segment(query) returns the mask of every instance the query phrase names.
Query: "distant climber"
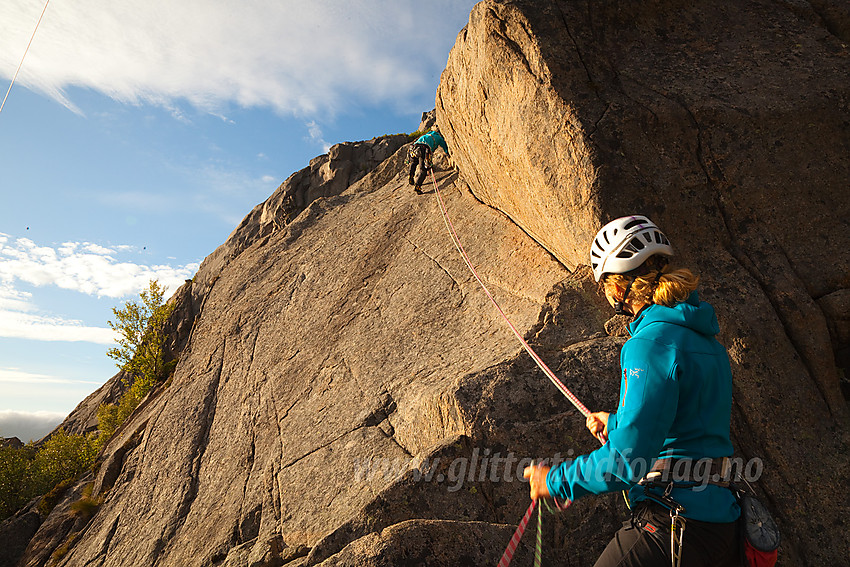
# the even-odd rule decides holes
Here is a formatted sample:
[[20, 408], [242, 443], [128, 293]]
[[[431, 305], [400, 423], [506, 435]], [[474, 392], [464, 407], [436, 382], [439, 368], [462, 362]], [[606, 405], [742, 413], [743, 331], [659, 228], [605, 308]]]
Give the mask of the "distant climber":
[[[417, 138], [410, 150], [409, 184], [414, 185], [414, 189], [417, 194], [422, 194], [421, 186], [428, 172], [432, 166], [432, 159], [433, 153], [439, 147], [443, 149], [448, 157], [449, 154], [448, 147], [436, 124], [431, 131]], [[414, 180], [414, 176], [418, 165], [419, 172]]]
[[729, 484], [729, 458], [734, 450], [730, 438], [732, 376], [727, 350], [715, 339], [719, 329], [714, 309], [696, 295], [698, 278], [689, 269], [670, 269], [667, 258], [674, 254], [666, 236], [647, 217], [635, 215], [614, 220], [601, 229], [592, 243], [590, 256], [594, 277], [616, 312], [635, 317], [629, 328], [632, 336], [621, 348], [620, 404], [615, 413], [599, 412], [587, 416], [587, 428], [605, 443], [601, 448], [553, 468], [541, 466], [527, 468], [524, 475], [530, 479], [532, 498], [553, 498], [573, 501], [585, 495], [627, 490], [632, 516], [615, 535], [595, 565], [599, 567], [678, 565], [684, 555], [684, 565], [725, 567], [740, 566], [738, 528], [739, 506]]

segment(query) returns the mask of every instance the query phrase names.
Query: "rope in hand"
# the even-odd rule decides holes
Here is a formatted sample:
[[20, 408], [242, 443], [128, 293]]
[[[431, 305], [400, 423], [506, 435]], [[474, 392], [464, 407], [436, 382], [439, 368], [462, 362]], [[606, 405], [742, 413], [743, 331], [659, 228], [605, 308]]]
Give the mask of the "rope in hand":
[[47, 0], [42, 11], [28, 44], [21, 59], [14, 75], [3, 100], [0, 104], [0, 111], [1, 113], [11, 90], [16, 80], [22, 66], [24, 60], [35, 36], [37, 30], [41, 22], [50, 0]]
[[[432, 167], [430, 171], [435, 193], [444, 223], [456, 248], [461, 255], [466, 265], [485, 293], [521, 344], [545, 375], [586, 419], [591, 413], [570, 390], [563, 384], [535, 351], [531, 347], [519, 332], [504, 312], [478, 274], [461, 243], [454, 226], [450, 218]], [[537, 504], [537, 500], [533, 500], [511, 539], [497, 567], [508, 567], [518, 544], [525, 530], [531, 514]], [[535, 567], [540, 567], [542, 552], [542, 507], [538, 511], [538, 526], [535, 553]], [[570, 504], [569, 500], [562, 505], [555, 502], [558, 510], [565, 510]], [[605, 440], [600, 432], [596, 437], [604, 446]], [[552, 511], [547, 502], [547, 508]]]

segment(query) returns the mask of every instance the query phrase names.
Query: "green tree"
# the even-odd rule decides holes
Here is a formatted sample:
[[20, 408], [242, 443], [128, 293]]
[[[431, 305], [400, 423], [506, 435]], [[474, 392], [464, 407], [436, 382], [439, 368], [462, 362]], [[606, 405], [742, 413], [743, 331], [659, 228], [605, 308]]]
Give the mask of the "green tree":
[[42, 494], [48, 491], [61, 481], [75, 478], [90, 467], [96, 458], [96, 449], [93, 437], [73, 434], [69, 434], [61, 429], [55, 433], [40, 447], [31, 464], [30, 478], [32, 483], [31, 489], [34, 494]]
[[26, 484], [27, 473], [33, 452], [30, 447], [19, 448], [7, 446], [0, 448], [0, 520], [11, 515], [27, 502], [26, 495], [22, 493], [22, 487]]
[[140, 302], [132, 301], [126, 303], [123, 308], [112, 308], [117, 321], [108, 321], [109, 326], [119, 334], [118, 346], [108, 350], [107, 355], [116, 360], [119, 368], [129, 374], [133, 379], [125, 382], [130, 386], [117, 404], [102, 404], [98, 410], [99, 446], [103, 445], [129, 416], [144, 398], [174, 367], [174, 361], [166, 363], [164, 359], [164, 345], [166, 338], [164, 331], [165, 323], [172, 313], [175, 305], [163, 302], [165, 290], [156, 280], [151, 280], [147, 290], [140, 292]]
[[165, 288], [155, 280], [150, 280], [148, 289], [140, 293], [141, 302], [131, 301], [127, 302], [123, 309], [112, 308], [117, 321], [108, 321], [109, 326], [119, 334], [118, 347], [110, 348], [106, 355], [118, 361], [117, 366], [138, 380], [143, 380], [152, 387], [162, 375], [165, 367], [163, 347], [165, 341], [164, 324], [173, 311], [174, 304], [163, 303]]
[[35, 497], [46, 495], [39, 508], [42, 513], [46, 515], [59, 499], [66, 488], [82, 473], [89, 469], [95, 461], [98, 447], [94, 434], [87, 436], [66, 433], [63, 429], [55, 433], [37, 449], [32, 444], [21, 448], [7, 447], [0, 448], [0, 520], [10, 516]]

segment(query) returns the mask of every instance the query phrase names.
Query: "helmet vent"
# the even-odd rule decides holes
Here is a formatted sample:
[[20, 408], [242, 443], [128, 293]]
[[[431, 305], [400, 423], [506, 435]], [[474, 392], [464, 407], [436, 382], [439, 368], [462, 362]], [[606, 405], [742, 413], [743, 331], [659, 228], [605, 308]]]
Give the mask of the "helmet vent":
[[634, 219], [623, 226], [624, 230], [628, 230], [632, 228], [632, 227], [639, 226], [645, 223], [643, 219]]

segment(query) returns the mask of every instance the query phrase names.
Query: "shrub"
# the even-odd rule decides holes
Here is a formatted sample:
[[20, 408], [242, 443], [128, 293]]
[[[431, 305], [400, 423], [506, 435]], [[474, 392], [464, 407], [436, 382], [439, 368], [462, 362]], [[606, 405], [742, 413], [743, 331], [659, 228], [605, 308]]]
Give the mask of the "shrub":
[[37, 494], [42, 494], [63, 480], [76, 477], [87, 470], [94, 463], [97, 453], [94, 435], [86, 436], [69, 434], [60, 429], [49, 438], [41, 447], [36, 454], [32, 463], [33, 469], [30, 476]]
[[173, 371], [176, 365], [176, 359], [165, 363], [163, 347], [165, 342], [164, 325], [174, 309], [174, 304], [163, 303], [165, 288], [160, 286], [156, 280], [150, 280], [148, 289], [140, 293], [140, 303], [133, 301], [126, 303], [123, 309], [112, 308], [117, 321], [107, 321], [111, 328], [119, 333], [119, 347], [108, 350], [107, 355], [117, 360], [117, 366], [131, 376], [132, 382], [125, 380], [129, 387], [117, 404], [102, 404], [97, 411], [99, 436], [98, 447], [102, 447], [131, 414], [150, 391]]
[[148, 289], [140, 293], [141, 303], [133, 301], [127, 302], [123, 309], [112, 308], [117, 321], [108, 321], [109, 326], [119, 334], [118, 347], [109, 349], [106, 355], [118, 361], [117, 366], [138, 380], [140, 379], [153, 384], [164, 377], [165, 365], [163, 347], [165, 340], [164, 325], [174, 308], [174, 304], [163, 303], [165, 288], [160, 286], [156, 280], [150, 280]]
[[64, 494], [74, 483], [74, 479], [69, 478], [57, 484], [48, 492], [43, 496], [38, 505], [38, 512], [44, 517], [48, 516], [59, 502]]
[[39, 512], [45, 516], [53, 509], [67, 489], [79, 475], [89, 469], [95, 461], [97, 450], [97, 443], [94, 435], [87, 436], [68, 434], [62, 429], [55, 433], [38, 449], [31, 445], [20, 448], [3, 447], [0, 451], [0, 520], [10, 516], [33, 498], [43, 496], [38, 506]]
[[103, 497], [93, 498], [89, 496], [85, 496], [70, 505], [71, 510], [74, 516], [87, 521], [96, 513], [103, 501]]
[[[176, 361], [164, 362], [163, 346], [165, 341], [164, 326], [175, 305], [162, 303], [165, 289], [152, 279], [147, 290], [140, 293], [141, 303], [127, 302], [123, 309], [113, 308], [117, 322], [108, 321], [109, 325], [119, 333], [118, 347], [110, 349], [106, 354], [118, 361], [118, 366], [133, 378], [129, 388], [117, 404], [104, 404], [97, 411], [99, 433], [86, 436], [69, 434], [62, 430], [57, 431], [38, 449], [31, 445], [20, 448], [0, 447], [0, 520], [7, 518], [32, 499], [42, 495], [38, 510], [46, 517], [79, 475], [94, 465], [98, 451], [135, 409], [150, 390], [173, 371]], [[73, 513], [86, 517], [95, 512], [100, 502], [87, 496], [72, 505]]]
[[26, 495], [22, 493], [21, 489], [24, 484], [30, 462], [34, 453], [32, 447], [28, 446], [23, 448], [7, 447], [0, 447], [0, 519], [10, 516], [28, 501]]

